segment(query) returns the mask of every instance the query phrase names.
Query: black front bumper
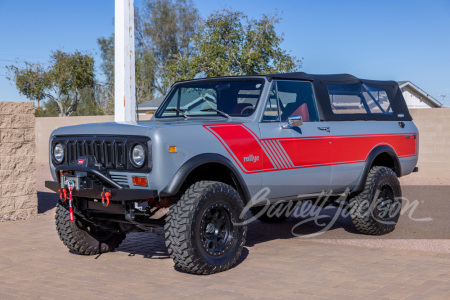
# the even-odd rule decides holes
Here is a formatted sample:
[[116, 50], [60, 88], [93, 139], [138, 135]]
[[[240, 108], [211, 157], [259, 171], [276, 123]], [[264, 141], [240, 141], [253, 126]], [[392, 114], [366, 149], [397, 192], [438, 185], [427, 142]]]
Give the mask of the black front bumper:
[[[93, 188], [83, 188], [79, 190], [74, 189], [72, 193], [74, 197], [101, 199], [102, 197], [102, 192], [108, 191], [111, 195], [110, 200], [115, 201], [130, 201], [154, 198], [158, 196], [158, 192], [156, 190], [138, 189], [134, 189], [124, 188], [96, 169], [88, 167], [70, 166], [61, 166], [56, 168], [57, 178], [59, 179], [60, 170], [61, 171], [86, 172], [95, 176], [100, 181], [106, 185], [104, 186]], [[57, 192], [61, 189], [61, 183], [56, 181], [45, 181], [45, 186], [52, 191]]]

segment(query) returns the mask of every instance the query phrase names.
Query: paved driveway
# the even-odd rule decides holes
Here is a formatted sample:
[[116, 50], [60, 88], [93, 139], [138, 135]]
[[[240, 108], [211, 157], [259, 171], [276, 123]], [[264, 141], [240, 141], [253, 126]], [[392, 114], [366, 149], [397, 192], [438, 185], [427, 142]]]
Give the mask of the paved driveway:
[[441, 253], [369, 248], [327, 244], [285, 236], [277, 225], [265, 233], [257, 229], [262, 224], [257, 222], [250, 225], [249, 239], [238, 265], [229, 271], [209, 276], [198, 276], [183, 273], [175, 269], [166, 251], [163, 238], [145, 233], [130, 234], [117, 251], [97, 256], [82, 256], [71, 253], [60, 241], [55, 231], [53, 216], [49, 215], [22, 221], [0, 223], [0, 299], [103, 299], [116, 299], [125, 298], [134, 299], [207, 298], [218, 299], [267, 298], [308, 298], [327, 299], [331, 297], [377, 299], [381, 298], [404, 299], [450, 299], [450, 255]]
[[[169, 299], [178, 298], [247, 299], [306, 298], [327, 299], [331, 298], [400, 299], [450, 299], [450, 223], [448, 217], [450, 202], [441, 200], [450, 193], [447, 180], [440, 183], [435, 180], [429, 182], [442, 185], [439, 189], [413, 186], [403, 191], [410, 200], [418, 199], [421, 204], [414, 214], [415, 218], [432, 217], [433, 221], [424, 223], [412, 222], [407, 215], [402, 217], [394, 233], [387, 236], [370, 238], [356, 234], [349, 218], [341, 218], [324, 234], [314, 239], [304, 239], [293, 236], [290, 229], [303, 218], [291, 218], [285, 223], [269, 225], [258, 222], [250, 224], [247, 243], [237, 266], [226, 272], [208, 276], [199, 276], [187, 274], [174, 269], [172, 260], [168, 257], [163, 238], [145, 233], [130, 233], [117, 251], [97, 256], [82, 256], [71, 253], [58, 238], [54, 225], [53, 208], [58, 197], [43, 188], [43, 178], [50, 178], [47, 165], [37, 168], [39, 203], [39, 211], [50, 214], [29, 220], [0, 223], [0, 299], [124, 299]], [[316, 232], [319, 228], [311, 222], [301, 227], [296, 233], [306, 234]], [[420, 180], [418, 184], [427, 184]], [[334, 211], [325, 212], [332, 215]]]

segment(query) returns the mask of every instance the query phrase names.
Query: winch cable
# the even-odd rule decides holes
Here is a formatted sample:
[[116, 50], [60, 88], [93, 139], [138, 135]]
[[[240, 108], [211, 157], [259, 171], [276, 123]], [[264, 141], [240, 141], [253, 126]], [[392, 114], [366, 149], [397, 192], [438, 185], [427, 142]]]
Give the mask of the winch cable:
[[68, 186], [69, 192], [69, 211], [70, 221], [74, 221], [73, 209], [72, 192], [72, 186], [70, 185]]

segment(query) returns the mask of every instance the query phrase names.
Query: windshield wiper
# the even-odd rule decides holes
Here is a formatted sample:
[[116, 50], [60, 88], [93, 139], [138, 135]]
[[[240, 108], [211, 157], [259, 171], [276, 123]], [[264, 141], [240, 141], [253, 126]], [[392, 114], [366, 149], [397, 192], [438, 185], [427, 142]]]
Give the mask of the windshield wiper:
[[[208, 99], [204, 96], [202, 96], [202, 99], [208, 104], [209, 108], [205, 108], [200, 110], [201, 111], [215, 111], [225, 117], [227, 118], [231, 117], [228, 114], [220, 110], [219, 110], [212, 105], [215, 104], [215, 102], [209, 99]], [[212, 102], [213, 104], [211, 104]]]
[[227, 118], [231, 117], [226, 113], [215, 108], [211, 107], [209, 108], [202, 109], [199, 111], [215, 111], [221, 115]]
[[185, 119], [189, 119], [189, 117], [185, 114], [185, 110], [183, 110], [176, 108], [167, 108], [169, 109], [165, 109], [165, 111], [175, 111], [182, 115]]

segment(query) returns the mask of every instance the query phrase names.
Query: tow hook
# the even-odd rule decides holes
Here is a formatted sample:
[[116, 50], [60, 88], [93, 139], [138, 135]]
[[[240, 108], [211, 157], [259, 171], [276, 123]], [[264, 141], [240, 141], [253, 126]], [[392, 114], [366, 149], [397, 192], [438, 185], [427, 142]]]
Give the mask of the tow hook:
[[[61, 199], [64, 203], [67, 199], [67, 191], [64, 187], [64, 189], [59, 189], [58, 191], [60, 194], [60, 201]], [[63, 196], [64, 193], [64, 198]]]
[[111, 193], [109, 192], [103, 192], [101, 193], [102, 199], [102, 204], [104, 207], [108, 207], [110, 203], [110, 201]]

